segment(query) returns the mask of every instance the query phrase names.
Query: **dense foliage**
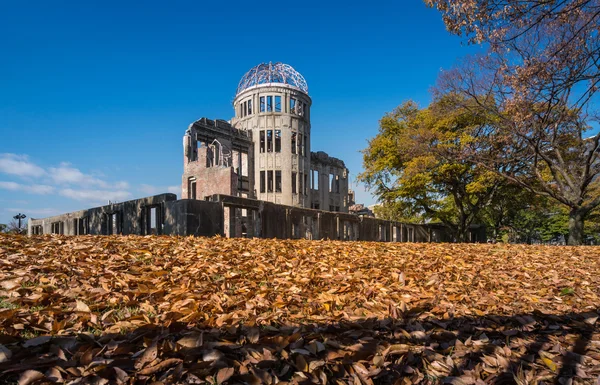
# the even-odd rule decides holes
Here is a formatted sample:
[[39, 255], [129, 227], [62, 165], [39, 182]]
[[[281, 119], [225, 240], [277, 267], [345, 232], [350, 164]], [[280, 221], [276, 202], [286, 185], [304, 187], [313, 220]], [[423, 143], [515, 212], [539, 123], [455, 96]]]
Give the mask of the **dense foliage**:
[[[416, 212], [420, 218], [428, 216], [457, 227], [456, 239], [460, 241], [463, 224], [471, 222], [482, 210], [480, 199], [473, 200], [468, 191], [456, 196], [456, 186], [469, 186], [473, 180], [444, 180], [442, 189], [437, 181], [428, 178], [433, 166], [441, 174], [449, 167], [456, 171], [466, 166], [474, 178], [473, 171], [483, 174], [482, 168], [502, 178], [507, 185], [517, 186], [543, 199], [548, 198], [568, 212], [568, 243], [575, 245], [586, 242], [585, 223], [600, 205], [600, 135], [597, 131], [600, 117], [596, 102], [600, 81], [600, 2], [596, 0], [547, 1], [537, 0], [424, 0], [428, 4], [440, 10], [449, 32], [465, 36], [472, 43], [484, 43], [489, 49], [486, 54], [464, 59], [459, 65], [440, 76], [432, 105], [420, 111], [418, 116], [442, 108], [446, 115], [437, 114], [437, 120], [425, 122], [426, 129], [437, 134], [451, 132], [455, 137], [430, 138], [419, 133], [412, 137], [408, 131], [416, 125], [400, 123], [415, 120], [397, 114], [407, 107], [407, 103], [382, 119], [380, 132], [365, 151], [363, 180], [376, 189], [378, 196], [387, 206]], [[436, 208], [419, 198], [407, 198], [410, 189], [411, 155], [420, 168], [418, 172], [421, 184], [427, 184], [429, 199], [435, 201]], [[489, 209], [495, 205], [490, 202], [482, 205], [496, 232], [503, 213], [494, 214]], [[448, 145], [455, 146], [455, 157], [439, 158]], [[431, 155], [423, 158], [406, 147], [412, 144]], [[402, 131], [395, 133], [391, 130], [390, 119], [395, 120]], [[393, 143], [392, 135], [398, 136], [395, 148], [383, 143], [386, 137]], [[449, 220], [443, 210], [452, 212], [455, 220]], [[398, 206], [398, 202], [410, 205], [410, 209]], [[442, 121], [445, 127], [441, 131], [437, 121]], [[460, 124], [465, 117], [469, 124]], [[405, 151], [395, 156], [394, 151]], [[422, 189], [414, 193], [423, 195]]]
[[406, 102], [381, 119], [379, 134], [369, 142], [368, 148], [363, 152], [365, 171], [358, 177], [372, 187], [385, 204], [384, 210], [393, 207], [401, 213], [400, 217], [426, 221], [441, 221], [454, 231], [455, 240], [463, 241], [471, 224], [478, 219], [482, 209], [487, 207], [504, 184], [502, 179], [493, 172], [470, 161], [467, 157], [470, 143], [473, 139], [472, 133], [481, 125], [486, 123], [486, 117], [455, 109], [450, 111], [445, 106], [448, 100], [440, 100], [426, 108], [420, 110], [414, 102]]

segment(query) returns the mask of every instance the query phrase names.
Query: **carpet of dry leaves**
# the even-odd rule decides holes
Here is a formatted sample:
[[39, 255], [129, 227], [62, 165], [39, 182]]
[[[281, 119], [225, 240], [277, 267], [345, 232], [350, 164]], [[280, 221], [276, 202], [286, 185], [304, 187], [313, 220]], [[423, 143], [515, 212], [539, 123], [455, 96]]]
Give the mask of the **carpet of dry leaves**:
[[443, 244], [402, 244], [325, 241], [116, 236], [54, 236], [32, 237], [0, 235], [0, 383], [83, 383], [104, 384], [232, 383], [445, 384], [481, 384], [596, 383], [600, 375], [600, 332], [597, 323], [600, 291], [600, 247], [552, 247], [509, 245]]

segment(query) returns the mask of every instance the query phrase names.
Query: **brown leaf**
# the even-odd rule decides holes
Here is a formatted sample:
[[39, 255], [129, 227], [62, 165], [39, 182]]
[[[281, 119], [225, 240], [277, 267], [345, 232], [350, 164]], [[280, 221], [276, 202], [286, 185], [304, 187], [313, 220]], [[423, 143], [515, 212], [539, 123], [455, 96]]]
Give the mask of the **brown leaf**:
[[203, 333], [193, 333], [182, 338], [177, 341], [177, 344], [183, 347], [188, 348], [194, 348], [199, 347], [203, 345]]
[[83, 312], [87, 312], [89, 313], [91, 311], [89, 307], [83, 302], [79, 300], [76, 300], [75, 312], [76, 311]]
[[259, 339], [260, 334], [258, 328], [250, 328], [247, 333], [247, 337], [249, 342], [253, 344], [257, 343]]
[[549, 358], [545, 356], [541, 356], [541, 358], [544, 363], [548, 368], [554, 372], [556, 372], [557, 368], [557, 365]]
[[307, 372], [309, 371], [309, 367], [304, 357], [300, 354], [297, 354], [295, 360], [295, 365], [298, 370], [303, 372]]
[[12, 290], [20, 286], [20, 283], [22, 279], [18, 278], [9, 280], [1, 281], [0, 283], [0, 287], [1, 287], [6, 290]]
[[139, 370], [139, 369], [143, 368], [146, 364], [151, 362], [155, 360], [157, 358], [158, 354], [158, 350], [157, 343], [153, 342], [151, 345], [146, 348], [140, 358], [137, 359], [135, 364], [135, 368]]
[[59, 369], [56, 367], [52, 367], [46, 371], [45, 376], [47, 379], [53, 382], [63, 382], [63, 378], [61, 373]]
[[27, 340], [23, 345], [24, 348], [28, 348], [37, 346], [42, 345], [50, 341], [52, 337], [50, 336], [40, 336]]
[[113, 369], [115, 373], [115, 377], [117, 381], [117, 383], [123, 384], [126, 383], [129, 378], [129, 375], [125, 371], [118, 367], [113, 367]]
[[27, 385], [44, 378], [44, 374], [38, 371], [34, 370], [27, 370], [21, 374], [18, 381], [18, 385]]
[[0, 344], [0, 363], [7, 361], [12, 357], [12, 351], [4, 346], [5, 345]]
[[138, 372], [139, 375], [150, 375], [169, 368], [173, 366], [177, 365], [182, 362], [182, 360], [177, 358], [172, 358], [163, 361], [153, 366], [148, 367], [143, 369]]
[[228, 367], [230, 368], [226, 368], [220, 369], [217, 375], [216, 379], [218, 384], [221, 384], [231, 378], [235, 372], [234, 368]]

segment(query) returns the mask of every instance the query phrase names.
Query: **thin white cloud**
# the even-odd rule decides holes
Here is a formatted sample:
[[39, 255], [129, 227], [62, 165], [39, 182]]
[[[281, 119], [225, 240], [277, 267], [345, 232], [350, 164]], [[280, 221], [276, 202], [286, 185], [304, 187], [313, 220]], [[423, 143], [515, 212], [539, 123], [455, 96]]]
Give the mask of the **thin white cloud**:
[[0, 188], [13, 191], [16, 191], [20, 190], [21, 186], [21, 185], [15, 182], [10, 182], [0, 181]]
[[120, 181], [118, 182], [117, 182], [112, 186], [116, 189], [128, 189], [130, 184], [124, 181]]
[[86, 186], [94, 186], [106, 189], [115, 188], [120, 190], [129, 188], [128, 183], [122, 181], [112, 184], [92, 175], [83, 173], [78, 169], [72, 166], [68, 163], [63, 162], [57, 167], [51, 167], [48, 169], [49, 175], [54, 182], [58, 184], [74, 184]]
[[[0, 189], [11, 191], [15, 193], [24, 193], [42, 195], [56, 193], [64, 197], [80, 201], [85, 201], [91, 203], [100, 203], [104, 204], [108, 201], [123, 201], [131, 198], [130, 185], [124, 181], [110, 182], [102, 175], [86, 173], [69, 163], [63, 162], [55, 167], [41, 167], [30, 161], [28, 156], [8, 153], [0, 153], [0, 172], [21, 177], [29, 182], [21, 183], [13, 181], [0, 181]], [[41, 183], [29, 183], [31, 177], [38, 177]], [[152, 189], [152, 186], [146, 185], [142, 188], [146, 190]], [[41, 211], [42, 215], [49, 214]], [[166, 188], [159, 192], [165, 192]]]
[[29, 157], [26, 155], [20, 155], [9, 153], [0, 153], [0, 172], [21, 177], [39, 177], [45, 175], [46, 171], [42, 168], [29, 161]]
[[107, 190], [97, 190], [87, 189], [77, 190], [69, 188], [60, 190], [59, 194], [65, 197], [81, 201], [98, 202], [117, 201], [121, 201], [126, 200], [132, 196], [128, 191], [120, 190], [115, 191]]
[[161, 194], [167, 192], [176, 194], [180, 194], [181, 192], [181, 186], [155, 186], [146, 184], [142, 184], [139, 188], [139, 191], [144, 194], [149, 195], [154, 195]]
[[53, 186], [37, 184], [29, 185], [22, 184], [14, 182], [6, 181], [0, 181], [0, 189], [3, 189], [13, 191], [19, 191], [27, 193], [35, 194], [40, 195], [45, 195], [53, 193], [56, 190]]
[[150, 195], [154, 195], [158, 193], [160, 189], [159, 187], [154, 186], [146, 184], [141, 184], [138, 190], [144, 194]]
[[16, 208], [8, 208], [4, 210], [11, 213], [23, 213], [29, 216], [33, 215], [50, 216], [55, 215], [60, 213], [60, 210], [59, 210], [52, 208], [40, 208], [36, 209]]
[[30, 186], [26, 186], [26, 192], [29, 192], [34, 194], [45, 195], [53, 193], [56, 189], [52, 186], [46, 185], [28, 185]]

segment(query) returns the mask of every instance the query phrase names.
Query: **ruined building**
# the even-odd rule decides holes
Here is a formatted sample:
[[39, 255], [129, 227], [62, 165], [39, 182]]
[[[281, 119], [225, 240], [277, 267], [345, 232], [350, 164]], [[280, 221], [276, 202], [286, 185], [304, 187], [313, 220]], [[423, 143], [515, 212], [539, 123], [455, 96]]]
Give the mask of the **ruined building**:
[[348, 213], [349, 201], [349, 181], [348, 171], [343, 161], [329, 156], [323, 152], [311, 152], [311, 130], [310, 113], [312, 101], [308, 94], [308, 86], [303, 76], [286, 63], [263, 63], [251, 69], [240, 80], [233, 103], [235, 115], [230, 121], [201, 119], [190, 125], [183, 138], [184, 154], [184, 171], [182, 181], [182, 199], [204, 199], [214, 194], [223, 194], [255, 199], [284, 205]]
[[[235, 115], [230, 121], [203, 118], [191, 124], [183, 137], [182, 199], [178, 200], [174, 194], [163, 194], [74, 212], [42, 219], [31, 219], [28, 223], [28, 235], [55, 234], [84, 235], [141, 234], [246, 237], [328, 239], [406, 242], [450, 241], [449, 232], [443, 226], [408, 224], [383, 220], [348, 212], [354, 203], [353, 192], [349, 190], [348, 171], [343, 162], [322, 152], [312, 152], [310, 113], [312, 104], [305, 79], [290, 66], [282, 63], [257, 65], [246, 73], [239, 83], [233, 104]], [[470, 241], [485, 241], [485, 229], [473, 228]]]

